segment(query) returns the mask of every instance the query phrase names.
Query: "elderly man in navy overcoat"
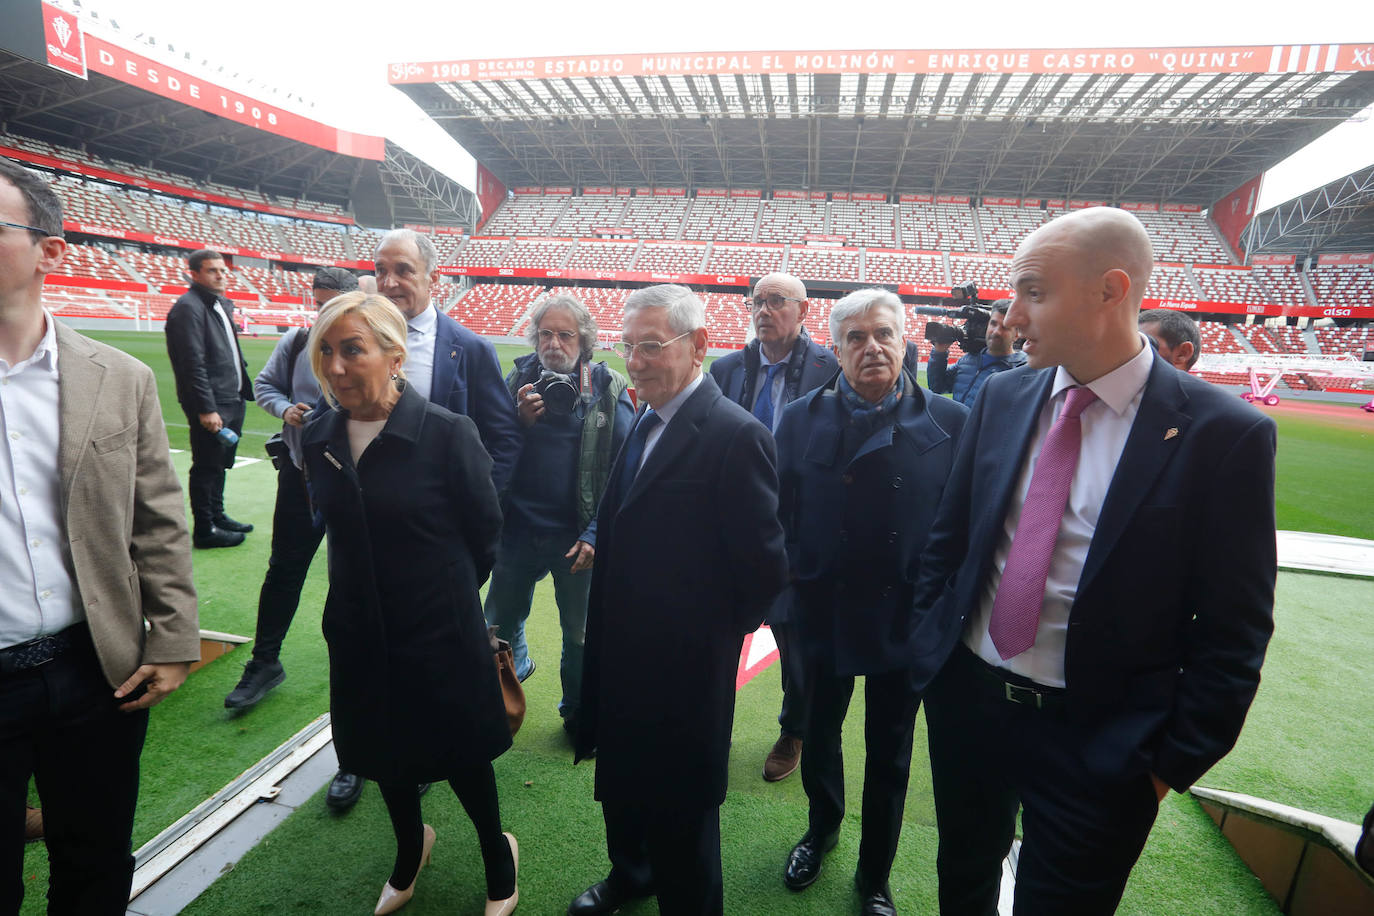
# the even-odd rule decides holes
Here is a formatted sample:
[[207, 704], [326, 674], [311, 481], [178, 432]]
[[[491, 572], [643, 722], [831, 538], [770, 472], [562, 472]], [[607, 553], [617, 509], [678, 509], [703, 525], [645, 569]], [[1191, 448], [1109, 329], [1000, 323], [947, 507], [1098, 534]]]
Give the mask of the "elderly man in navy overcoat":
[[902, 367], [904, 307], [894, 293], [868, 288], [845, 296], [830, 313], [831, 335], [838, 345], [841, 373], [830, 382], [787, 407], [777, 432], [781, 512], [797, 599], [796, 614], [811, 699], [806, 727], [808, 753], [801, 760], [802, 781], [810, 803], [808, 829], [787, 860], [783, 881], [793, 890], [802, 890], [818, 878], [824, 854], [835, 845], [845, 806], [841, 730], [857, 676], [866, 676], [866, 755], [861, 840], [856, 878], [864, 914], [895, 914], [887, 881], [899, 837], [910, 766], [914, 722], [921, 697], [910, 680], [908, 638], [919, 559], [948, 475], [967, 411], [961, 404], [926, 393]]

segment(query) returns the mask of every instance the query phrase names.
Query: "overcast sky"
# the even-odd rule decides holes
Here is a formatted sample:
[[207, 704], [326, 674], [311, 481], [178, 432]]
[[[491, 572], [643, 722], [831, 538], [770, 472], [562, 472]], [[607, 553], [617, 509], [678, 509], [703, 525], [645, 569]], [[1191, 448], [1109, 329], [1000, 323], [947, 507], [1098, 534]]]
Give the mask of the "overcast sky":
[[[650, 4], [642, 0], [580, 3], [527, 0], [463, 3], [416, 0], [338, 0], [331, 4], [246, 0], [223, 4], [188, 3], [184, 0], [79, 0], [82, 9], [119, 22], [121, 42], [132, 47], [139, 32], [176, 47], [175, 61], [184, 69], [196, 71], [202, 58], [212, 62], [207, 76], [343, 129], [386, 136], [471, 188], [475, 177], [473, 161], [443, 130], [386, 81], [387, 63], [492, 57], [769, 49], [1114, 47], [1374, 42], [1374, 21], [1368, 0], [1310, 0], [1299, 5], [1269, 0], [1241, 4], [1214, 0], [1154, 0], [1150, 3], [1063, 2], [1050, 4], [993, 0], [971, 3], [742, 3], [737, 0], [711, 0]], [[1266, 175], [1261, 209], [1374, 162], [1374, 116], [1344, 126]], [[284, 100], [288, 91], [315, 102], [311, 109]], [[191, 65], [181, 58], [186, 49], [194, 53]], [[78, 0], [55, 0], [70, 9]]]

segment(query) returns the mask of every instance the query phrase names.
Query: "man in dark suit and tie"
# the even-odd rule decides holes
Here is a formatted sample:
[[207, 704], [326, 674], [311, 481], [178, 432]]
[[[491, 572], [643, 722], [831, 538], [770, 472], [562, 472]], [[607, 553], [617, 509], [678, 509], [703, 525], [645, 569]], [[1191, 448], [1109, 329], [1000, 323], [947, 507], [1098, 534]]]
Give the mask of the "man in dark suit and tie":
[[[166, 344], [176, 384], [177, 397], [187, 418], [192, 459], [187, 486], [193, 521], [192, 541], [197, 548], [220, 548], [240, 545], [253, 526], [227, 517], [224, 507], [225, 472], [234, 465], [237, 443], [245, 417], [245, 401], [253, 400], [252, 384], [237, 338], [232, 301], [224, 295], [230, 275], [220, 252], [199, 249], [187, 258], [192, 284], [167, 314], [165, 325]], [[233, 432], [232, 444], [221, 436], [225, 428]]]
[[782, 531], [777, 518], [777, 481], [773, 438], [749, 413], [726, 398], [701, 368], [708, 344], [703, 303], [686, 287], [666, 285], [637, 290], [626, 299], [621, 351], [641, 402], [646, 404], [616, 462], [598, 514], [598, 540], [587, 620], [580, 727], [576, 740], [577, 760], [596, 754], [595, 795], [603, 805], [611, 873], [572, 901], [567, 911], [574, 916], [612, 912], [630, 899], [654, 894], [663, 914], [720, 914], [723, 910], [718, 808], [725, 796], [737, 667], [744, 635], [754, 630], [787, 577]]
[[[431, 305], [431, 290], [440, 280], [437, 250], [425, 235], [406, 228], [389, 231], [381, 240], [374, 257], [377, 291], [395, 303], [407, 320], [407, 358], [404, 367], [407, 383], [428, 400], [475, 421], [482, 443], [492, 459], [491, 477], [499, 493], [505, 491], [522, 444], [515, 408], [506, 386], [493, 345]], [[362, 794], [363, 778], [341, 770], [331, 782], [325, 800], [330, 809], [341, 812], [350, 809]]]
[[1274, 497], [1275, 424], [1223, 390], [1178, 372], [1155, 353], [1136, 328], [1138, 309], [1153, 266], [1150, 239], [1135, 217], [1114, 208], [1091, 208], [1060, 217], [1035, 231], [1019, 247], [1010, 266], [1014, 300], [1005, 322], [1025, 338], [1028, 366], [991, 377], [970, 416], [925, 555], [915, 597], [917, 685], [939, 670], [926, 695], [932, 774], [940, 838], [938, 869], [941, 914], [996, 914], [1001, 862], [1012, 842], [1020, 805], [1024, 839], [1016, 867], [1017, 914], [1098, 914], [1114, 912], [1168, 787], [1183, 792], [1233, 746], [1254, 695], [1271, 630], [1276, 568]]
[[[785, 406], [833, 379], [839, 368], [834, 352], [813, 342], [802, 324], [811, 306], [802, 280], [787, 274], [771, 273], [758, 280], [748, 301], [756, 338], [742, 349], [713, 361], [709, 372], [726, 397], [752, 412], [770, 431], [776, 431]], [[769, 782], [784, 779], [797, 769], [801, 753], [807, 712], [806, 693], [792, 619], [793, 593], [788, 589], [776, 598], [766, 618], [778, 648], [783, 699], [779, 717], [780, 735], [765, 760], [762, 777]]]

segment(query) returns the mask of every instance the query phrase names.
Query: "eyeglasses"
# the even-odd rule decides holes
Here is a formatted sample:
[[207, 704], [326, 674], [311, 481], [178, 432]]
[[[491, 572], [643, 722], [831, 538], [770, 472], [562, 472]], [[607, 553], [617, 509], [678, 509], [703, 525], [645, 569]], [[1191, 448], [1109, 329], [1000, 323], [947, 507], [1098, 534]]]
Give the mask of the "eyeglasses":
[[637, 351], [642, 358], [650, 360], [657, 358], [666, 346], [689, 335], [694, 332], [689, 331], [667, 341], [662, 342], [654, 341], [644, 341], [637, 344], [633, 344], [622, 340], [611, 345], [611, 349], [618, 355], [627, 360]]
[[36, 233], [40, 236], [46, 238], [51, 235], [47, 230], [34, 226], [14, 223], [0, 220], [0, 227], [12, 228]]
[[746, 306], [753, 311], [757, 311], [765, 309], [776, 312], [784, 308], [788, 302], [802, 302], [800, 298], [782, 296], [774, 294], [763, 297], [745, 298]]
[[538, 336], [541, 343], [548, 343], [553, 341], [556, 337], [561, 343], [566, 344], [571, 343], [577, 336], [575, 332], [569, 331], [554, 331], [546, 329], [539, 329]]

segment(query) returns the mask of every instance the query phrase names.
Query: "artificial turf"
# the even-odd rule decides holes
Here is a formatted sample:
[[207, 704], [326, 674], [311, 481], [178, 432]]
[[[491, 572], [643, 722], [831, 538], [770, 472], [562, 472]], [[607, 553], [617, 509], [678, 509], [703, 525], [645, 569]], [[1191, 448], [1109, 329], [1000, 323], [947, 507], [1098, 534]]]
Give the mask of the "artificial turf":
[[[1280, 575], [1277, 631], [1265, 669], [1265, 680], [1238, 748], [1202, 782], [1357, 821], [1369, 801], [1359, 759], [1374, 742], [1372, 694], [1358, 688], [1374, 645], [1374, 582], [1286, 573]], [[146, 750], [134, 843], [140, 845], [327, 709], [327, 658], [318, 625], [325, 587], [321, 550], [282, 653], [288, 680], [246, 715], [229, 714], [221, 705], [249, 654], [246, 646], [204, 667], [153, 713]], [[527, 684], [532, 711], [514, 749], [497, 762], [504, 820], [521, 840], [522, 913], [561, 913], [571, 896], [603, 875], [607, 866], [599, 810], [591, 798], [591, 765], [573, 768], [556, 714], [558, 627], [548, 581], [539, 586], [528, 633], [541, 669]], [[740, 690], [728, 797], [721, 814], [725, 879], [731, 913], [835, 913], [855, 910], [851, 880], [858, 842], [857, 813], [850, 815], [820, 882], [801, 895], [786, 892], [779, 875], [787, 851], [805, 829], [805, 800], [798, 777], [767, 785], [758, 774], [777, 731], [778, 678], [774, 667]], [[390, 832], [374, 788], [346, 818], [328, 818], [319, 797], [295, 814], [189, 909], [192, 913], [361, 912], [374, 901], [392, 856]], [[1192, 799], [1169, 796], [1126, 893], [1121, 913], [1276, 913], [1273, 903]], [[1374, 538], [1367, 498], [1352, 498], [1344, 479], [1328, 476], [1331, 461], [1352, 461], [1369, 450], [1368, 432], [1332, 431], [1310, 421], [1280, 418], [1279, 527]], [[230, 472], [226, 502], [232, 514], [259, 526], [242, 547], [193, 554], [203, 628], [251, 635], [268, 551], [275, 476], [264, 460]], [[438, 853], [409, 912], [475, 911], [481, 900], [480, 868], [470, 827], [452, 795], [437, 787], [425, 800], [425, 813], [440, 830]], [[917, 729], [905, 827], [892, 882], [902, 912], [933, 913], [935, 834], [922, 718]], [[186, 421], [177, 408], [162, 334], [100, 332], [95, 335], [154, 366], [173, 448], [186, 448]], [[857, 691], [845, 730], [850, 806], [857, 812], [862, 770], [862, 690]], [[41, 913], [47, 861], [40, 843], [27, 849], [25, 914]], [[254, 457], [280, 423], [250, 406], [239, 456]], [[261, 367], [275, 341], [244, 339], [251, 372]], [[499, 346], [505, 365], [525, 348]], [[190, 456], [173, 456], [183, 480]], [[652, 903], [623, 912], [655, 913]]]

